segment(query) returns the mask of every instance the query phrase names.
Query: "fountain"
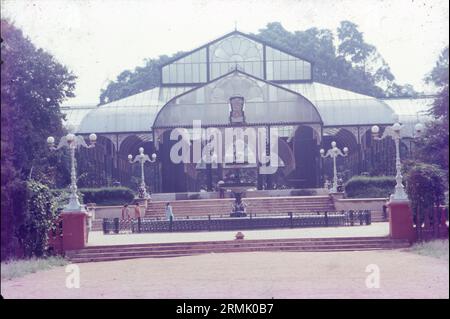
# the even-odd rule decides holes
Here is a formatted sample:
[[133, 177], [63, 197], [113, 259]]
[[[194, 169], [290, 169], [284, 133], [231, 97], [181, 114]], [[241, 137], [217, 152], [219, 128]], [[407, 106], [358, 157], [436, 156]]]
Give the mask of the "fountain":
[[243, 217], [247, 216], [246, 211], [246, 204], [241, 200], [246, 191], [255, 186], [255, 184], [253, 183], [244, 182], [240, 177], [239, 169], [235, 169], [233, 174], [232, 174], [224, 181], [220, 181], [218, 184], [219, 188], [221, 188], [227, 191], [231, 191], [235, 199], [231, 210], [230, 217]]

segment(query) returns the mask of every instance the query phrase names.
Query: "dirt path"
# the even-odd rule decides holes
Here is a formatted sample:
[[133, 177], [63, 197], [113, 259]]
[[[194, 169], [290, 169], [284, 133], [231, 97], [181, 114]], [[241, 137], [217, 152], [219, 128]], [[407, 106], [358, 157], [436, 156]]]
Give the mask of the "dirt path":
[[[66, 288], [65, 283], [68, 275], [62, 267], [29, 275], [9, 281], [2, 282], [1, 293], [5, 298], [273, 298], [449, 298], [449, 261], [398, 251], [306, 253], [298, 252], [238, 253], [213, 254], [185, 257], [154, 259], [138, 259], [121, 261], [78, 264], [80, 268], [80, 288]], [[378, 265], [380, 272], [380, 288], [366, 288], [366, 279], [369, 274], [365, 268], [371, 264]]]

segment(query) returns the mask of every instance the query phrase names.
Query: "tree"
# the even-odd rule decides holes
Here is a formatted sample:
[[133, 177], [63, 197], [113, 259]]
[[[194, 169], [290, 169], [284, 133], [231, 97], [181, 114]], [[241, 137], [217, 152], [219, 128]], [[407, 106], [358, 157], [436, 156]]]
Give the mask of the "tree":
[[1, 136], [2, 212], [2, 259], [11, 254], [14, 232], [23, 219], [25, 211], [23, 202], [26, 194], [26, 186], [24, 182], [32, 177], [50, 184], [67, 181], [69, 176], [68, 170], [62, 173], [54, 174], [54, 178], [50, 179], [49, 166], [65, 166], [63, 156], [50, 154], [46, 146], [46, 138], [50, 135], [61, 136], [64, 132], [61, 121], [63, 116], [60, 110], [60, 104], [67, 97], [72, 97], [75, 84], [75, 76], [49, 54], [41, 49], [36, 48], [16, 27], [6, 20], [1, 19], [1, 55], [2, 59], [1, 78]]
[[106, 88], [101, 90], [100, 99], [100, 105], [151, 89], [160, 85], [161, 83], [161, 78], [160, 69], [163, 64], [176, 57], [182, 54], [184, 52], [178, 52], [172, 58], [165, 55], [160, 56], [158, 59], [146, 59], [144, 67], [136, 67], [134, 71], [126, 70], [117, 76], [116, 80], [110, 82]]
[[427, 163], [436, 164], [447, 172], [448, 179], [449, 157], [449, 96], [448, 88], [449, 74], [448, 76], [449, 68], [448, 64], [449, 56], [448, 46], [443, 49], [433, 70], [425, 77], [425, 82], [434, 84], [438, 89], [438, 94], [428, 113], [433, 116], [434, 120], [427, 124], [423, 137], [418, 140], [417, 145], [417, 158]]
[[431, 211], [432, 208], [438, 206], [443, 203], [444, 199], [445, 185], [445, 179], [443, 170], [436, 165], [432, 164], [427, 164], [418, 162], [420, 163], [415, 163], [410, 167], [405, 175], [406, 187], [406, 191], [411, 201], [411, 207], [417, 220], [422, 221], [427, 213], [432, 216]]

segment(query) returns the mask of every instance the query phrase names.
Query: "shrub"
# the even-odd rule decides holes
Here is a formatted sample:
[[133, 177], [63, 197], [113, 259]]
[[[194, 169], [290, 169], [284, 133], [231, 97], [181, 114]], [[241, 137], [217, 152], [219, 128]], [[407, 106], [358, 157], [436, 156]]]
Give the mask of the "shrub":
[[346, 196], [352, 198], [387, 198], [389, 194], [393, 193], [396, 182], [394, 177], [388, 176], [378, 176], [374, 177], [364, 176], [354, 176], [344, 185]]
[[27, 196], [25, 214], [22, 222], [17, 229], [17, 236], [23, 249], [24, 254], [28, 257], [35, 256], [39, 257], [45, 255], [48, 242], [48, 234], [57, 218], [57, 204], [55, 199], [48, 187], [36, 181], [32, 180], [27, 182]]
[[98, 205], [121, 205], [132, 202], [134, 198], [134, 194], [132, 190], [128, 188], [124, 187], [107, 187], [103, 188], [83, 188], [78, 190], [83, 194], [84, 203], [95, 203]]
[[433, 164], [417, 163], [409, 169], [405, 176], [406, 182], [406, 191], [411, 201], [411, 207], [415, 214], [422, 212], [422, 216], [424, 211], [434, 206], [442, 204], [445, 199], [445, 192], [446, 188], [444, 180], [445, 180], [445, 172], [436, 165]]

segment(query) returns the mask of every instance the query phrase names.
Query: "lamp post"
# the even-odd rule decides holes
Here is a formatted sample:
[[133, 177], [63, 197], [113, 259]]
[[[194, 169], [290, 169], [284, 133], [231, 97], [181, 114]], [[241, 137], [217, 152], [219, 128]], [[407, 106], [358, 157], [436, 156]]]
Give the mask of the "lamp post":
[[69, 148], [71, 160], [71, 179], [70, 190], [69, 203], [65, 207], [63, 211], [66, 212], [83, 212], [86, 210], [81, 205], [77, 193], [77, 182], [76, 167], [75, 150], [81, 148], [79, 147], [91, 148], [95, 147], [95, 145], [97, 138], [96, 134], [93, 133], [89, 135], [90, 145], [87, 144], [82, 136], [77, 136], [73, 133], [69, 133], [65, 136], [61, 137], [60, 141], [57, 147], [55, 147], [55, 141], [54, 137], [50, 136], [47, 139], [47, 143], [50, 149], [50, 150], [54, 151], [59, 149], [65, 147]]
[[337, 173], [336, 162], [336, 158], [339, 156], [346, 157], [348, 154], [349, 149], [346, 147], [343, 148], [343, 152], [336, 146], [336, 142], [332, 140], [331, 146], [332, 148], [327, 151], [325, 155], [325, 149], [320, 149], [320, 154], [322, 158], [331, 157], [333, 160], [333, 182], [332, 187], [330, 192], [335, 193], [337, 192], [338, 182]]
[[139, 154], [135, 156], [134, 160], [133, 161], [133, 157], [130, 153], [128, 156], [128, 159], [131, 164], [138, 162], [140, 163], [141, 167], [141, 182], [139, 188], [139, 198], [148, 198], [148, 194], [146, 190], [145, 180], [144, 173], [144, 166], [145, 162], [155, 163], [157, 155], [153, 152], [151, 160], [150, 157], [146, 154], [144, 154], [144, 148], [140, 146], [139, 150]]
[[[381, 137], [379, 137], [379, 133], [380, 129], [377, 125], [372, 126], [371, 130], [373, 138], [376, 140], [381, 140], [387, 137], [391, 137], [395, 142], [396, 152], [395, 164], [396, 168], [396, 174], [395, 178], [396, 182], [394, 193], [391, 196], [391, 200], [398, 201], [407, 201], [408, 197], [406, 193], [402, 182], [403, 178], [401, 172], [400, 145], [401, 136], [400, 134], [402, 126], [399, 122], [399, 118], [397, 114], [393, 114], [393, 119], [395, 123], [391, 126], [386, 127]], [[421, 123], [417, 123], [415, 126], [416, 135], [413, 137], [419, 137], [423, 130], [423, 126]]]

